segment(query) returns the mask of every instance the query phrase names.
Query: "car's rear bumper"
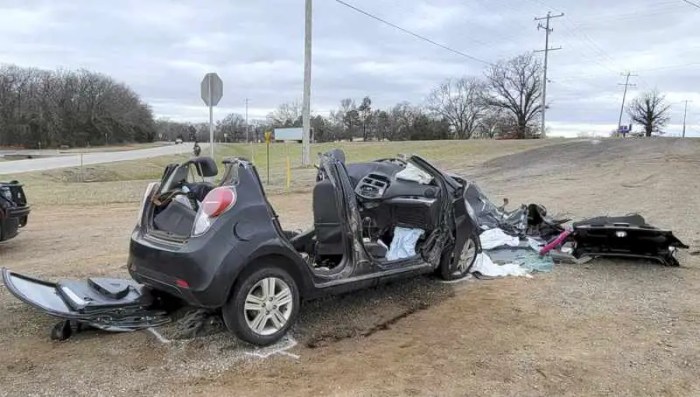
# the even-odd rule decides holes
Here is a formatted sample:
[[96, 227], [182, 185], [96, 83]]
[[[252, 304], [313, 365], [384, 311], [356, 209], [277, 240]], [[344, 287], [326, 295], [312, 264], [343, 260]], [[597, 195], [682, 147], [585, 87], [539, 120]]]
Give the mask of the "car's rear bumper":
[[[151, 310], [152, 299], [145, 287], [137, 285], [133, 282], [124, 280], [124, 282], [130, 284], [128, 295], [117, 298], [109, 298], [89, 288], [89, 281], [62, 281], [57, 283], [49, 282], [13, 272], [5, 268], [1, 268], [3, 282], [10, 293], [23, 302], [49, 315], [62, 319], [87, 323], [97, 328], [114, 331], [130, 331], [163, 324], [170, 321], [165, 312], [158, 310]], [[109, 282], [123, 280], [104, 279]]]
[[146, 236], [138, 229], [132, 234], [128, 264], [128, 269], [133, 279], [150, 287], [180, 298], [190, 305], [198, 307], [211, 308], [221, 307], [225, 302], [235, 274], [243, 265], [243, 258], [233, 254], [229, 235], [227, 240], [193, 238], [183, 243], [173, 243]]

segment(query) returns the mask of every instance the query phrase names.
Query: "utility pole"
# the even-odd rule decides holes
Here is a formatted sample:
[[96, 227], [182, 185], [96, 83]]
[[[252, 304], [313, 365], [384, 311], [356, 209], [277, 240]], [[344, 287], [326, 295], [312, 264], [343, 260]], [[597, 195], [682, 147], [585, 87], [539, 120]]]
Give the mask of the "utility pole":
[[545, 46], [544, 50], [538, 50], [534, 52], [544, 52], [544, 69], [543, 86], [541, 102], [541, 109], [542, 113], [541, 122], [541, 133], [543, 137], [545, 133], [545, 124], [546, 120], [545, 116], [546, 112], [546, 94], [547, 80], [548, 58], [548, 51], [561, 50], [561, 47], [551, 48], [549, 46], [549, 35], [554, 30], [550, 26], [550, 20], [554, 18], [564, 17], [564, 12], [557, 15], [551, 15], [551, 11], [544, 17], [540, 17], [533, 19], [536, 21], [547, 20], [545, 25], [538, 21], [538, 30], [543, 29], [545, 30]]
[[250, 153], [250, 162], [251, 160], [254, 164], [254, 154], [253, 143], [251, 139], [250, 141], [249, 130], [250, 130], [248, 120], [248, 110], [249, 100], [247, 97], [245, 100], [245, 112], [246, 134], [246, 140], [249, 145]]
[[628, 71], [625, 75], [624, 73], [621, 75], [626, 76], [625, 84], [619, 83], [617, 84], [620, 85], [624, 85], [625, 87], [623, 95], [622, 103], [619, 116], [618, 124], [618, 128], [617, 132], [619, 133], [621, 126], [622, 116], [623, 114], [626, 97], [626, 92], [627, 94], [628, 87], [632, 86], [633, 87], [637, 85], [633, 84], [630, 84], [629, 81], [630, 77], [636, 77], [639, 75], [634, 75], [632, 74]]
[[304, 79], [303, 102], [302, 118], [303, 126], [302, 149], [302, 165], [307, 166], [310, 164], [310, 97], [311, 73], [312, 29], [312, 0], [305, 0], [305, 24]]
[[687, 112], [688, 102], [692, 102], [693, 101], [685, 100], [685, 105], [683, 122], [683, 126], [682, 137], [685, 138], [686, 128], [686, 122]]

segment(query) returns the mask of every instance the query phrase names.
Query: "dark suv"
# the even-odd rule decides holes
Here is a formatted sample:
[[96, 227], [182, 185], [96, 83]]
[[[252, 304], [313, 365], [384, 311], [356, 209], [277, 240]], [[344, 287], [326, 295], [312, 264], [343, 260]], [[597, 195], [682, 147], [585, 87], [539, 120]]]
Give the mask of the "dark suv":
[[17, 236], [20, 228], [26, 226], [30, 209], [24, 192], [21, 184], [17, 181], [13, 181], [8, 183], [4, 183], [0, 182], [0, 242], [5, 241]]
[[[346, 165], [341, 150], [321, 155], [317, 182], [313, 190], [313, 227], [303, 232], [283, 231], [273, 208], [268, 201], [255, 166], [246, 160], [238, 158], [226, 159], [222, 181], [216, 186], [203, 180], [218, 174], [214, 160], [204, 157], [167, 167], [160, 182], [148, 186], [138, 221], [131, 238], [128, 268], [134, 280], [177, 297], [194, 306], [221, 310], [226, 326], [244, 341], [267, 346], [282, 337], [295, 321], [302, 300], [369, 287], [391, 279], [436, 271], [447, 280], [466, 276], [480, 248], [476, 223], [464, 197], [464, 182], [448, 176], [416, 155], [407, 159], [388, 159]], [[193, 176], [200, 176], [203, 181], [193, 182]]]

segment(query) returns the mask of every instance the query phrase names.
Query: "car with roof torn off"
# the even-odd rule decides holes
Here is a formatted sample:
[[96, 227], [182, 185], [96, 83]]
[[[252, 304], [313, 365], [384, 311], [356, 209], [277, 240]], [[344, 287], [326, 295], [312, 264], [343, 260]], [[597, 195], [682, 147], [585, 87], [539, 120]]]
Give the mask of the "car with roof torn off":
[[344, 152], [335, 150], [319, 155], [320, 164], [312, 194], [313, 226], [305, 231], [283, 231], [277, 214], [268, 201], [255, 165], [243, 158], [224, 159], [225, 171], [217, 185], [207, 181], [218, 175], [217, 165], [211, 158], [201, 157], [166, 167], [160, 181], [150, 184], [146, 190], [131, 238], [128, 267], [132, 280], [90, 278], [83, 281], [45, 282], [3, 268], [3, 279], [10, 292], [23, 301], [47, 313], [68, 321], [58, 325], [53, 334], [56, 339], [65, 339], [77, 323], [110, 330], [131, 330], [153, 326], [167, 321], [166, 310], [175, 302], [220, 312], [227, 328], [244, 341], [258, 345], [270, 345], [285, 335], [296, 320], [303, 300], [375, 286], [380, 283], [420, 274], [435, 273], [448, 280], [465, 277], [480, 250], [478, 223], [465, 197], [467, 182], [459, 177], [448, 175], [418, 156], [380, 159], [375, 161], [346, 164]]

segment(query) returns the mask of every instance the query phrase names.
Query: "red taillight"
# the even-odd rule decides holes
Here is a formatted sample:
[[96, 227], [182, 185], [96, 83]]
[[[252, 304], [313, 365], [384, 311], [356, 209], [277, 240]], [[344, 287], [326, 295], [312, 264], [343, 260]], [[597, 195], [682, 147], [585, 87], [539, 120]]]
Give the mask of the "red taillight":
[[189, 288], [189, 283], [186, 281], [182, 279], [177, 279], [176, 281], [176, 285], [181, 288]]
[[224, 187], [218, 187], [209, 192], [202, 203], [202, 212], [209, 217], [217, 217], [235, 204], [236, 198], [236, 194], [233, 189]]

